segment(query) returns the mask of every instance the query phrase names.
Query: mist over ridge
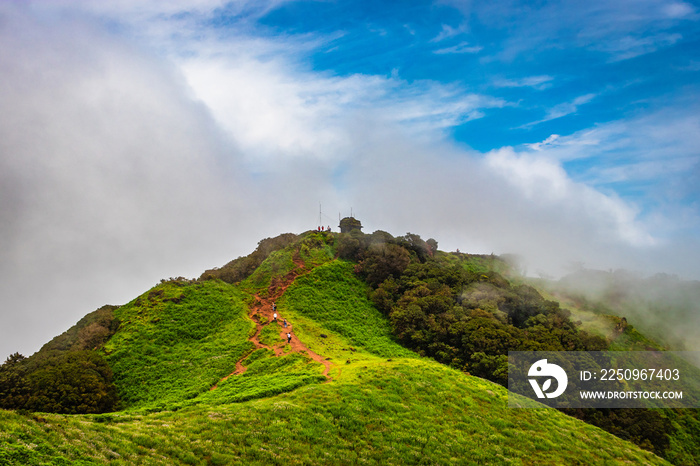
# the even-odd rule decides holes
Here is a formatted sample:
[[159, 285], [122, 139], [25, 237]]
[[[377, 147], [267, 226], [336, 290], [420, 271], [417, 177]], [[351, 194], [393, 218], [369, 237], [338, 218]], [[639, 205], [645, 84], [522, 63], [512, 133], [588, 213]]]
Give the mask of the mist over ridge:
[[592, 270], [582, 268], [548, 284], [549, 288], [576, 300], [583, 300], [582, 305], [601, 314], [610, 314], [622, 317], [651, 337], [677, 351], [700, 351], [697, 335], [700, 330], [700, 282], [696, 280], [684, 280], [675, 275], [661, 274], [647, 276], [623, 270], [608, 271]]

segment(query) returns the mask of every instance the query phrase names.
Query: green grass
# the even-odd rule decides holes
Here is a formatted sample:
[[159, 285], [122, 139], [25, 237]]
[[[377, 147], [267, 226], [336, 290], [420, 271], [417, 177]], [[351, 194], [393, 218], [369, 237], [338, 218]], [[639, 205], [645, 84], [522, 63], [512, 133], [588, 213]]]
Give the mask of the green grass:
[[[309, 274], [299, 277], [287, 290], [279, 304], [280, 314], [293, 323], [295, 334], [314, 351], [341, 359], [352, 354], [345, 354], [341, 350], [361, 349], [373, 355], [386, 358], [402, 356], [406, 357], [415, 354], [401, 346], [393, 339], [389, 322], [373, 305], [367, 298], [368, 286], [354, 275], [352, 263], [340, 260], [336, 260], [313, 269]], [[329, 338], [320, 338], [321, 334], [329, 335]]]
[[305, 385], [325, 382], [326, 378], [322, 375], [323, 367], [302, 354], [294, 353], [275, 358], [270, 350], [258, 350], [246, 359], [247, 370], [243, 374], [232, 377], [220, 383], [217, 389], [203, 394], [193, 402], [199, 404], [214, 405], [268, 397], [293, 390]]
[[479, 255], [465, 254], [447, 253], [439, 251], [435, 254], [440, 260], [450, 264], [458, 264], [466, 270], [477, 275], [488, 275], [494, 272], [501, 274], [508, 274], [510, 271], [510, 266], [504, 261], [493, 255]]
[[243, 295], [233, 286], [215, 280], [195, 284], [163, 283], [137, 299], [117, 310], [117, 316], [122, 322], [119, 330], [105, 347], [108, 361], [114, 372], [118, 392], [125, 407], [166, 407], [171, 403], [196, 397], [232, 371], [237, 360], [254, 347], [246, 338], [255, 326], [248, 318]]
[[258, 293], [265, 297], [273, 279], [283, 277], [298, 267], [294, 262], [295, 258], [303, 261], [307, 270], [332, 260], [335, 255], [334, 242], [336, 237], [331, 233], [307, 232], [300, 236], [299, 240], [283, 249], [271, 253], [268, 257], [248, 278], [241, 282], [241, 288], [251, 295]]
[[296, 268], [293, 260], [294, 252], [294, 247], [287, 247], [287, 248], [273, 252], [249, 277], [241, 282], [241, 289], [252, 295], [258, 292], [263, 296], [267, 296], [267, 291], [273, 277], [282, 277]]
[[286, 340], [280, 337], [280, 333], [283, 328], [278, 323], [272, 322], [262, 328], [259, 338], [260, 342], [268, 346], [274, 346]]
[[108, 417], [44, 415], [39, 420], [0, 410], [0, 422], [5, 428], [0, 435], [0, 455], [22, 446], [44, 459], [63, 458], [114, 464], [248, 464], [256, 465], [295, 464], [375, 464], [380, 465], [405, 464], [668, 464], [657, 457], [611, 435], [549, 409], [512, 409], [507, 407], [507, 392], [502, 387], [426, 360], [401, 359], [390, 362], [378, 361], [348, 366], [341, 379], [333, 383], [308, 385], [294, 391], [272, 397], [237, 403], [202, 404], [173, 411], [148, 414], [115, 414]]
[[302, 240], [299, 245], [299, 256], [306, 264], [316, 266], [323, 264], [331, 260], [335, 257], [336, 252], [334, 247], [336, 235], [331, 233], [319, 232], [310, 232], [302, 235]]

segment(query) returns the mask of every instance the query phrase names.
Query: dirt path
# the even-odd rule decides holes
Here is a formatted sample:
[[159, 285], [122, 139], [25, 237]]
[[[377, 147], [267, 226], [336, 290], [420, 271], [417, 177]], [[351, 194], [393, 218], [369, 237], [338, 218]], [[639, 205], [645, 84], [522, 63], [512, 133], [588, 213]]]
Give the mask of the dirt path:
[[[332, 363], [311, 350], [298, 339], [294, 332], [293, 324], [289, 320], [286, 329], [283, 323], [285, 318], [277, 309], [277, 322], [274, 321], [274, 315], [273, 304], [279, 300], [289, 286], [301, 275], [307, 273], [304, 262], [296, 256], [293, 260], [296, 267], [283, 277], [274, 277], [269, 287], [267, 296], [255, 295], [249, 312], [249, 316], [256, 326], [254, 334], [247, 339], [255, 345], [255, 349], [263, 348], [272, 350], [277, 357], [293, 352], [304, 353], [317, 362], [324, 366], [324, 375], [329, 383], [332, 379], [328, 376]], [[279, 325], [279, 342], [271, 347], [260, 341], [260, 335], [264, 327], [270, 325]], [[247, 368], [241, 364], [250, 353], [244, 355], [236, 364], [235, 371], [222, 379], [219, 383], [231, 377], [244, 373]], [[289, 344], [290, 348], [287, 352], [283, 351], [287, 345], [287, 335], [288, 331], [292, 336]], [[218, 383], [211, 388], [211, 390], [217, 389]]]

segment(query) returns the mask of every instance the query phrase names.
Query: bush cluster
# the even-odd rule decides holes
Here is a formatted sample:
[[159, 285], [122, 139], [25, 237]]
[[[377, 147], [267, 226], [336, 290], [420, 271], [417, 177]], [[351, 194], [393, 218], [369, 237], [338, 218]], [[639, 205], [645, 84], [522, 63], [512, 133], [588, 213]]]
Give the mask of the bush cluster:
[[102, 413], [114, 410], [118, 401], [115, 388], [112, 382], [112, 371], [101, 355], [94, 351], [84, 350], [58, 351], [54, 350], [26, 358], [18, 353], [12, 354], [0, 368], [0, 408], [11, 409], [72, 414]]
[[71, 414], [100, 413], [115, 410], [118, 403], [112, 370], [99, 352], [121, 325], [114, 315], [117, 306], [106, 305], [84, 317], [75, 325], [43, 346], [40, 351], [27, 358], [18, 353], [12, 354], [0, 368], [0, 408]]
[[434, 239], [424, 240], [412, 233], [395, 238], [380, 230], [368, 236], [354, 230], [338, 239], [338, 256], [358, 262], [355, 270], [371, 287], [371, 300], [390, 320], [393, 332], [401, 343], [419, 353], [456, 368], [505, 385], [507, 381], [507, 355], [509, 350], [532, 351], [551, 351], [602, 350], [608, 346], [603, 338], [581, 331], [571, 319], [568, 311], [560, 308], [557, 302], [544, 300], [535, 289], [527, 285], [513, 285], [495, 270], [507, 270], [508, 264], [494, 256], [476, 256], [464, 254], [448, 254], [437, 251], [437, 243]]

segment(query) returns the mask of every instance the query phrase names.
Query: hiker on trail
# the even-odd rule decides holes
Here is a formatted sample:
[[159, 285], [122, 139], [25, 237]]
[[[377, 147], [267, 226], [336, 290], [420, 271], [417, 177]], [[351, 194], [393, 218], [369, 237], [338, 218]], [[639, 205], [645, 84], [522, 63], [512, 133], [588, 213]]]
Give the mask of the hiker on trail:
[[277, 322], [277, 315], [276, 311], [273, 315], [273, 321], [276, 322]]
[[286, 319], [287, 318], [283, 319], [284, 328], [287, 328], [288, 325], [288, 321], [287, 323]]
[[276, 310], [277, 308], [275, 303], [273, 301], [272, 306], [272, 310], [276, 312]]
[[291, 333], [288, 332], [287, 335], [287, 343], [289, 344], [291, 341]]

